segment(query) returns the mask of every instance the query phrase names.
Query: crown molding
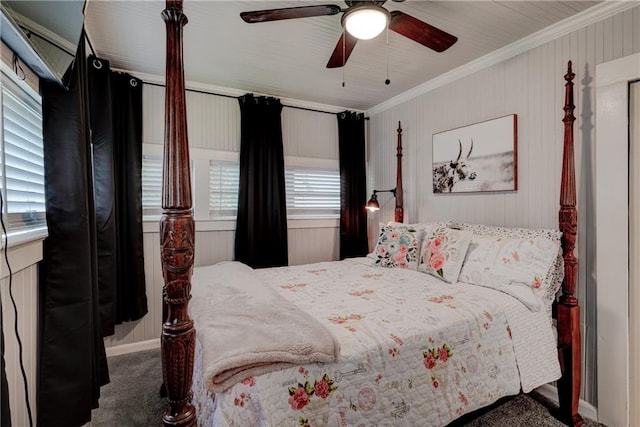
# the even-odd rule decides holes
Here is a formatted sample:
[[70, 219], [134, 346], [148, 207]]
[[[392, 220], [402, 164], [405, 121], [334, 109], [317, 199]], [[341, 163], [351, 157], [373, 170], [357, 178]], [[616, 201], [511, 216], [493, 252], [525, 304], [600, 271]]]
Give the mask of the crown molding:
[[365, 111], [369, 117], [389, 109], [450, 83], [537, 47], [584, 27], [636, 6], [640, 4], [639, 0], [625, 0], [621, 1], [605, 1], [519, 40], [441, 75], [389, 99]]
[[[279, 98], [284, 107], [291, 107], [319, 111], [329, 113], [337, 113], [349, 110], [362, 114], [365, 110], [358, 110], [337, 106], [277, 96], [269, 94], [254, 92], [250, 92], [255, 95], [260, 96], [266, 96]], [[202, 83], [193, 81], [185, 81], [185, 89], [192, 90], [217, 95], [232, 97], [239, 97], [245, 95], [249, 91]], [[141, 72], [112, 68], [113, 71], [128, 73], [140, 79], [145, 83], [160, 85], [165, 85], [165, 77]]]

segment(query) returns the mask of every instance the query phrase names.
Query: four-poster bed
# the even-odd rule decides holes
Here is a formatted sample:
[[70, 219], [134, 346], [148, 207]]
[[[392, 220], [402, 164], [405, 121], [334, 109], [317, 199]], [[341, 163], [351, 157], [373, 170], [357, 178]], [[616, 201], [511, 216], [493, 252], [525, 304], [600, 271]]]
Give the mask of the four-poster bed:
[[[196, 424], [196, 408], [191, 402], [193, 381], [206, 382], [201, 379], [193, 378], [194, 358], [196, 351], [196, 331], [188, 310], [193, 308], [195, 315], [203, 317], [203, 307], [189, 308], [194, 255], [194, 229], [191, 208], [191, 197], [182, 51], [182, 28], [188, 21], [182, 11], [182, 0], [167, 0], [167, 6], [162, 15], [167, 29], [166, 111], [163, 192], [163, 216], [160, 223], [161, 255], [165, 284], [162, 295], [168, 311], [162, 329], [162, 357], [164, 382], [167, 392], [168, 406], [162, 418], [165, 426], [188, 426]], [[557, 313], [558, 357], [562, 375], [558, 382], [561, 420], [576, 427], [583, 423], [578, 410], [581, 365], [580, 360], [579, 307], [574, 295], [577, 277], [576, 260], [574, 253], [577, 223], [573, 153], [573, 75], [570, 61], [566, 78], [564, 156], [563, 161], [559, 223], [562, 234], [562, 250], [564, 261], [564, 276], [561, 299], [554, 305]], [[351, 360], [356, 368], [352, 370], [334, 368], [330, 361], [325, 366], [322, 359], [309, 359], [314, 365], [295, 362], [300, 376], [311, 379], [294, 384], [287, 384], [286, 409], [295, 410], [311, 407], [311, 398], [323, 400], [334, 393], [339, 401], [336, 405], [347, 408], [331, 415], [326, 408], [320, 419], [326, 420], [335, 415], [337, 422], [345, 422], [348, 410], [360, 410], [359, 415], [369, 413], [376, 404], [383, 406], [384, 395], [377, 385], [386, 385], [388, 389], [397, 388], [397, 381], [385, 381], [380, 374], [370, 386], [357, 385], [352, 398], [341, 391], [349, 389], [349, 381], [368, 370], [371, 375], [376, 369], [385, 370], [374, 356], [366, 356], [370, 359], [358, 364], [356, 359]], [[450, 365], [465, 370], [476, 370], [477, 362], [470, 363], [484, 352], [488, 356], [504, 358], [509, 351], [502, 341], [486, 344], [478, 342], [477, 353], [464, 353], [463, 347], [476, 338], [466, 336], [457, 342], [453, 352], [448, 343], [436, 342], [430, 337], [423, 342], [431, 342], [436, 348], [421, 350], [421, 378], [425, 378], [430, 391], [452, 385], [447, 375], [435, 372], [436, 361], [444, 363], [467, 354], [467, 365]], [[230, 400], [227, 409], [230, 414], [240, 407], [258, 405], [261, 397], [256, 393], [251, 398], [243, 392], [232, 397], [227, 381], [229, 377], [223, 376], [216, 389], [216, 376], [211, 380], [216, 406]], [[373, 292], [386, 292], [386, 288], [374, 288], [376, 280], [395, 270], [378, 268], [379, 273], [368, 273], [352, 277], [355, 283], [362, 277], [368, 287], [350, 293], [362, 304], [368, 304]], [[346, 316], [332, 315], [327, 318], [334, 328], [331, 333], [349, 338], [357, 335], [357, 328], [349, 325], [349, 321], [359, 321], [365, 317], [343, 307]], [[287, 293], [295, 300], [306, 283], [293, 281], [281, 282], [274, 269], [263, 269], [258, 277]], [[449, 310], [458, 308], [447, 301], [469, 291], [476, 298], [482, 299], [481, 292], [495, 292], [477, 286], [469, 290], [451, 290], [455, 296], [444, 295], [428, 298], [434, 312], [447, 306]], [[402, 216], [401, 129], [399, 125], [398, 132], [396, 205], [395, 220], [402, 223]], [[325, 269], [305, 270], [293, 267], [282, 269], [291, 281], [300, 277], [323, 276]], [[411, 408], [408, 402], [396, 400], [385, 403], [387, 411], [397, 418], [405, 417]], [[396, 347], [378, 356], [388, 359], [406, 354], [408, 346], [399, 351]], [[491, 305], [492, 314], [483, 313], [491, 322], [505, 316], [498, 307]], [[255, 377], [249, 376], [241, 381], [247, 388], [260, 381], [261, 364]], [[516, 361], [505, 360], [501, 370], [517, 374]], [[495, 369], [488, 369], [483, 381], [502, 380]], [[466, 406], [467, 396], [461, 392], [456, 401], [459, 416], [464, 410], [460, 402]], [[442, 414], [440, 419], [450, 421], [456, 410], [446, 395], [445, 398], [453, 412]], [[331, 371], [313, 380], [309, 371], [324, 368]], [[357, 261], [353, 260], [339, 275], [346, 276], [356, 268]], [[398, 346], [405, 344], [400, 336], [386, 332]], [[400, 276], [420, 273], [396, 268], [394, 273]], [[200, 293], [192, 304], [211, 297], [212, 293]], [[414, 384], [411, 378], [407, 383], [403, 393], [409, 395]], [[318, 286], [332, 287], [335, 283], [332, 276]], [[310, 418], [301, 415], [296, 421], [301, 425], [308, 424]], [[496, 292], [495, 299], [502, 301], [512, 297]], [[349, 350], [343, 346], [340, 356], [349, 359]], [[253, 271], [233, 270], [230, 274], [253, 274]], [[200, 364], [207, 358], [199, 355], [195, 365]], [[442, 292], [441, 284], [435, 283], [433, 289]], [[511, 324], [505, 322], [511, 340]], [[396, 304], [410, 304], [415, 302], [402, 300]], [[277, 377], [284, 370], [267, 374]], [[459, 307], [466, 307], [467, 302], [460, 300]], [[414, 402], [413, 413], [421, 411]], [[218, 283], [209, 292], [225, 285]], [[367, 334], [374, 335], [379, 332], [371, 329]], [[271, 290], [264, 290], [265, 294], [272, 296]], [[490, 329], [488, 320], [483, 329]], [[455, 376], [455, 382], [465, 381]], [[401, 283], [409, 282], [408, 275]], [[486, 400], [496, 396], [482, 396]], [[519, 390], [521, 384], [520, 379], [516, 385]], [[483, 344], [486, 350], [478, 351]], [[513, 301], [508, 304], [523, 305]], [[521, 316], [528, 316], [526, 309]], [[504, 333], [498, 338], [504, 341]], [[202, 273], [197, 280], [202, 281]], [[198, 347], [198, 352], [205, 351]]]

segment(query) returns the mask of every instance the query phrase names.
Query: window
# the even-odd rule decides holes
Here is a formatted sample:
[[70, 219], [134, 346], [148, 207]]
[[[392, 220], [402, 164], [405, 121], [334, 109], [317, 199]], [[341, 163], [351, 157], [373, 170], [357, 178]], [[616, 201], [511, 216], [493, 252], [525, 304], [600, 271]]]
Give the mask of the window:
[[[237, 213], [239, 182], [239, 164], [236, 153], [199, 149], [191, 149], [191, 163], [194, 215], [201, 220], [235, 220]], [[340, 209], [340, 179], [339, 170], [323, 163], [321, 168], [313, 167], [317, 159], [293, 158], [292, 163], [299, 162], [305, 166], [285, 166], [285, 178], [288, 218], [295, 219], [338, 218]], [[159, 146], [146, 143], [142, 160], [142, 191], [143, 215], [150, 219], [161, 214], [162, 168], [162, 157]]]
[[340, 209], [340, 176], [338, 170], [294, 167], [286, 167], [285, 174], [285, 179], [287, 198], [287, 211], [289, 216], [294, 217], [298, 216], [329, 217], [338, 217]]
[[235, 218], [237, 214], [237, 209], [239, 185], [239, 163], [233, 162], [211, 160], [209, 166], [209, 219]]
[[[146, 217], [156, 217], [162, 215], [162, 194], [163, 162], [162, 155], [158, 154], [143, 154], [142, 159], [142, 169], [141, 173], [142, 185], [142, 197], [143, 219]], [[191, 162], [190, 168], [193, 188], [193, 162]]]
[[44, 179], [44, 169], [42, 123], [41, 98], [30, 89], [24, 87], [11, 76], [2, 71], [2, 143], [0, 150], [0, 183], [3, 199], [3, 213], [7, 221], [8, 234], [18, 234], [41, 229], [42, 235], [46, 234]]
[[162, 157], [153, 155], [143, 155], [142, 160], [142, 172], [141, 176], [142, 182], [142, 196], [143, 216], [153, 216], [162, 214], [161, 204], [162, 190]]

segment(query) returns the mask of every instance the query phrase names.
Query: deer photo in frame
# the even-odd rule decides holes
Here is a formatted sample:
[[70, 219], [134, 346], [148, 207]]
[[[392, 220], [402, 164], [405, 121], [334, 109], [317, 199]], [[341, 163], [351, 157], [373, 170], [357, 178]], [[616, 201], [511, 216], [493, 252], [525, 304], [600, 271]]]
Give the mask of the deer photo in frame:
[[517, 190], [517, 115], [513, 114], [478, 123], [433, 134], [432, 145], [432, 161], [433, 193], [447, 193], [513, 191]]

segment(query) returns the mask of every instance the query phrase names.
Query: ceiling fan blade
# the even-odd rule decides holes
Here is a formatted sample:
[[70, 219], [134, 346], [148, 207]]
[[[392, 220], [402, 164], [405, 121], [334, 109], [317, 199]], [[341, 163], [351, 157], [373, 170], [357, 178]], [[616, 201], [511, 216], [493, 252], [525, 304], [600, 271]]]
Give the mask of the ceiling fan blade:
[[450, 47], [457, 41], [457, 37], [404, 13], [400, 11], [392, 11], [389, 29], [438, 52], [442, 52]]
[[240, 17], [247, 23], [254, 23], [289, 19], [311, 17], [320, 16], [335, 15], [341, 12], [342, 10], [339, 6], [330, 4], [321, 5], [307, 6], [275, 9], [244, 12], [240, 13]]
[[326, 68], [338, 68], [344, 66], [355, 46], [358, 39], [349, 34], [347, 31], [343, 31], [343, 32], [327, 64]]

